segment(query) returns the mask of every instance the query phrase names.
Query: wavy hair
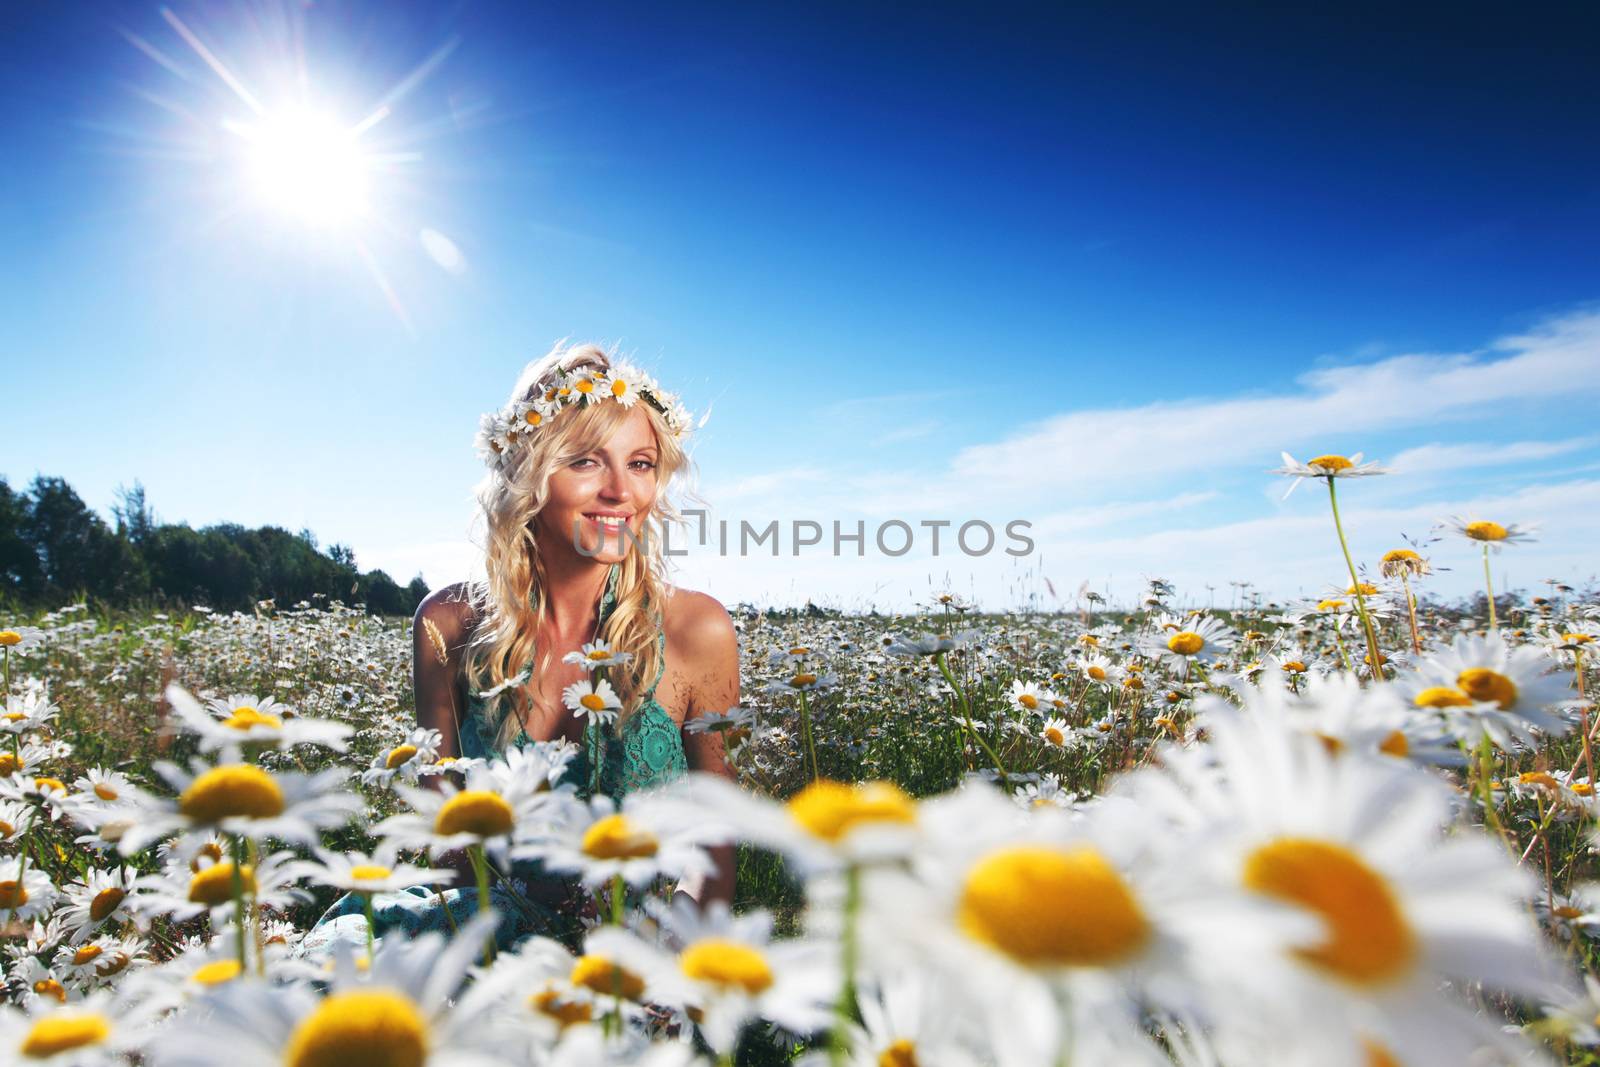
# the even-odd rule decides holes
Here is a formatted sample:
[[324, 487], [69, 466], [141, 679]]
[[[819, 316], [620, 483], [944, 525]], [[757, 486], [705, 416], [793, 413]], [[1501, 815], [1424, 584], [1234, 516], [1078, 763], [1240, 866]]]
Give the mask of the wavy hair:
[[[600, 447], [631, 412], [620, 403], [606, 402], [570, 407], [547, 426], [520, 439], [497, 470], [492, 470], [476, 490], [485, 530], [485, 580], [469, 583], [468, 594], [477, 619], [463, 662], [470, 692], [499, 687], [532, 663], [535, 677], [553, 663], [558, 650], [536, 648], [537, 626], [549, 617], [548, 580], [533, 522], [548, 501], [550, 479], [558, 469]], [[666, 592], [664, 546], [665, 526], [683, 521], [666, 490], [690, 460], [656, 408], [642, 400], [633, 406], [645, 411], [655, 433], [658, 450], [655, 497], [620, 567], [615, 593], [617, 602], [598, 637], [633, 657], [627, 668], [607, 673], [623, 704], [619, 722], [632, 713], [663, 662], [657, 640]], [[584, 368], [607, 371], [614, 355], [593, 344], [566, 345], [562, 342], [523, 370], [513, 391], [512, 402], [531, 400], [549, 388], [558, 373]], [[505, 749], [521, 724], [504, 694], [493, 698], [488, 710], [494, 726], [495, 748]]]

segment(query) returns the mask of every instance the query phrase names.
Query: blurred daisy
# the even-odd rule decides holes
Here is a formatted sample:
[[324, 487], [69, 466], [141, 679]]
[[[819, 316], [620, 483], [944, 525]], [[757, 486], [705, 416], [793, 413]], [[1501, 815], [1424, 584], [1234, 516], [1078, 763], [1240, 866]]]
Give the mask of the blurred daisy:
[[427, 933], [415, 939], [385, 938], [365, 968], [348, 953], [339, 954], [327, 993], [319, 997], [307, 983], [277, 988], [249, 978], [220, 983], [198, 999], [199, 1010], [185, 1013], [164, 1026], [149, 1048], [155, 1067], [214, 1067], [221, 1049], [231, 1067], [268, 1067], [352, 1064], [402, 1064], [408, 1067], [486, 1067], [487, 1063], [518, 1062], [517, 1049], [505, 1041], [503, 1029], [487, 1024], [484, 1009], [494, 1002], [469, 988], [455, 999], [470, 964], [496, 920], [492, 912], [463, 924], [460, 934], [448, 942], [439, 934]]
[[1492, 521], [1471, 519], [1460, 516], [1453, 516], [1443, 524], [1458, 535], [1498, 551], [1504, 545], [1532, 542], [1537, 526], [1502, 525]]
[[746, 1021], [762, 1017], [797, 1034], [807, 1034], [827, 1026], [840, 978], [828, 945], [802, 939], [772, 940], [772, 914], [757, 909], [734, 917], [722, 901], [712, 901], [703, 913], [692, 902], [682, 901], [668, 907], [653, 899], [646, 901], [647, 911], [659, 922], [666, 940], [678, 950], [675, 958], [654, 970], [649, 980], [658, 983], [669, 1002], [687, 1005], [708, 1045], [720, 1055], [730, 1054]]
[[891, 639], [884, 649], [888, 654], [898, 656], [932, 656], [968, 647], [976, 641], [979, 635], [977, 631], [968, 630], [955, 634], [943, 634], [921, 633], [911, 637], [901, 636]]
[[138, 820], [123, 833], [117, 845], [124, 855], [131, 855], [150, 843], [175, 833], [183, 833], [193, 848], [199, 848], [209, 833], [221, 832], [260, 843], [271, 838], [290, 843], [315, 844], [319, 830], [344, 825], [361, 807], [361, 798], [344, 790], [346, 771], [336, 768], [310, 775], [287, 772], [273, 773], [253, 764], [227, 763], [208, 765], [196, 760], [187, 771], [166, 761], [155, 765], [155, 771], [179, 793], [175, 798], [161, 798], [138, 789], [131, 801], [139, 810]]
[[1205, 885], [1296, 909], [1318, 922], [1280, 956], [1283, 970], [1257, 961], [1276, 981], [1254, 991], [1269, 1000], [1224, 1012], [1223, 1025], [1249, 1031], [1271, 1018], [1276, 1032], [1291, 1026], [1302, 1046], [1323, 1050], [1327, 1062], [1362, 1062], [1365, 1039], [1381, 1046], [1399, 1063], [1465, 1063], [1465, 1047], [1496, 1042], [1497, 1026], [1453, 997], [1453, 981], [1484, 982], [1510, 993], [1536, 994], [1554, 979], [1523, 903], [1534, 887], [1501, 846], [1479, 833], [1444, 834], [1451, 821], [1450, 789], [1406, 766], [1371, 759], [1336, 757], [1315, 740], [1296, 733], [1282, 718], [1204, 697], [1211, 752], [1169, 752], [1161, 770], [1141, 771], [1122, 782], [1118, 791], [1179, 826], [1194, 828], [1192, 869]]
[[443, 738], [439, 730], [420, 728], [411, 731], [400, 744], [380, 751], [360, 777], [364, 785], [386, 786], [397, 776], [412, 784], [416, 783], [423, 767], [435, 761]]
[[46, 915], [52, 910], [59, 895], [55, 886], [48, 874], [31, 865], [24, 867], [22, 858], [0, 859], [0, 914], [7, 919], [27, 920]]
[[544, 815], [551, 795], [533, 775], [509, 773], [505, 763], [498, 761], [470, 769], [463, 789], [448, 779], [441, 780], [439, 790], [396, 785], [395, 790], [413, 810], [386, 818], [371, 831], [396, 849], [426, 848], [435, 859], [455, 849], [478, 845], [502, 868], [507, 868], [513, 835], [532, 833], [545, 827]]
[[15, 1064], [25, 1063], [42, 1067], [93, 1067], [124, 1062], [124, 1053], [137, 1049], [143, 1036], [139, 1029], [126, 1020], [111, 992], [101, 991], [71, 1005], [63, 1005], [48, 997], [40, 998], [32, 1009], [25, 1011], [9, 1006], [0, 1006], [0, 1059]]
[[341, 753], [346, 749], [345, 740], [354, 730], [346, 724], [304, 718], [270, 698], [261, 699], [251, 696], [233, 696], [223, 700], [213, 700], [206, 707], [180, 687], [174, 684], [168, 686], [164, 694], [184, 729], [198, 736], [200, 750], [207, 753], [223, 751], [236, 753], [245, 744], [273, 749], [290, 748], [299, 744], [317, 744]]
[[613, 652], [608, 643], [603, 641], [585, 643], [580, 649], [566, 654], [562, 659], [563, 663], [579, 665], [591, 670], [606, 667], [626, 665], [633, 657], [631, 653], [618, 651]]
[[[231, 860], [185, 862], [175, 857], [162, 872], [140, 876], [134, 883], [135, 892], [129, 906], [143, 917], [166, 916], [174, 922], [182, 922], [206, 913], [213, 930], [223, 929], [235, 907], [235, 866]], [[310, 893], [292, 887], [296, 878], [294, 854], [286, 850], [267, 855], [254, 864], [242, 864], [236, 869], [240, 892], [263, 907], [283, 912], [296, 903], [312, 899]]]
[[306, 880], [315, 885], [330, 886], [345, 892], [370, 896], [380, 893], [396, 892], [412, 886], [449, 884], [455, 880], [456, 871], [446, 868], [424, 868], [398, 862], [398, 850], [386, 842], [370, 855], [357, 852], [338, 853], [318, 847], [314, 849], [316, 861], [299, 861], [292, 865], [290, 876], [296, 880]]
[[2, 705], [3, 709], [0, 713], [0, 734], [21, 735], [39, 728], [55, 719], [60, 709], [40, 691], [13, 696]]
[[592, 890], [620, 876], [629, 886], [640, 887], [661, 876], [677, 880], [709, 873], [713, 868], [705, 846], [725, 838], [705, 822], [691, 822], [677, 818], [679, 807], [653, 803], [648, 793], [627, 794], [620, 805], [604, 793], [591, 798], [586, 805], [575, 804], [557, 825], [536, 830], [531, 839], [512, 848], [513, 859], [536, 858], [553, 871], [577, 873], [584, 885]]
[[1501, 633], [1492, 631], [1487, 637], [1459, 634], [1452, 644], [1419, 662], [1414, 671], [1400, 678], [1397, 686], [1417, 708], [1434, 709], [1449, 730], [1473, 744], [1483, 735], [1507, 751], [1518, 741], [1531, 746], [1538, 742], [1533, 730], [1556, 736], [1565, 734], [1571, 726], [1554, 710], [1574, 696], [1565, 677], [1549, 673], [1550, 660], [1540, 648], [1530, 645], [1510, 646]]
[[1140, 651], [1156, 659], [1180, 677], [1186, 677], [1191, 660], [1209, 660], [1233, 647], [1237, 639], [1236, 631], [1214, 616], [1200, 616], [1177, 620], [1167, 619], [1155, 633], [1145, 636], [1140, 643]]

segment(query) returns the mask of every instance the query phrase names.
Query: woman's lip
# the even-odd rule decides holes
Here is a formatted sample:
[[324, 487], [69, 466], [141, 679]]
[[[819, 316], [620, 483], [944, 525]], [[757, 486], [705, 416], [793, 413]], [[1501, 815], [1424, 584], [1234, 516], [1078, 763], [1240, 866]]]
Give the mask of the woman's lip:
[[592, 519], [602, 519], [606, 518], [625, 519], [631, 518], [631, 515], [627, 513], [613, 513], [605, 512], [603, 513], [584, 513], [584, 517]]

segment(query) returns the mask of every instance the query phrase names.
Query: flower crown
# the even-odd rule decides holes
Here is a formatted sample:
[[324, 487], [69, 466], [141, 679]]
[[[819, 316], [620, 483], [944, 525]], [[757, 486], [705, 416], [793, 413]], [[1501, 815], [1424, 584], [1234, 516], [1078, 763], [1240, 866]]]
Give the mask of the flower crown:
[[692, 415], [674, 394], [662, 389], [649, 374], [629, 363], [617, 362], [604, 369], [591, 366], [557, 370], [552, 378], [547, 378], [542, 392], [530, 399], [515, 401], [499, 411], [481, 416], [476, 442], [479, 454], [492, 469], [500, 467], [523, 436], [529, 435], [547, 426], [569, 408], [614, 400], [629, 409], [641, 399], [660, 413], [675, 440], [682, 441], [692, 431]]

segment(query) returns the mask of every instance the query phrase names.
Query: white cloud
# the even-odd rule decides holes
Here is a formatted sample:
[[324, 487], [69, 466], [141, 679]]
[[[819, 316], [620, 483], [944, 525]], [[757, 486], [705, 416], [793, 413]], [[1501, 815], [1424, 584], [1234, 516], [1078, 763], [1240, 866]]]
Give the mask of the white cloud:
[[1355, 440], [1357, 435], [1387, 428], [1425, 425], [1508, 402], [1600, 391], [1600, 313], [1582, 313], [1551, 321], [1534, 332], [1495, 341], [1488, 353], [1399, 355], [1374, 363], [1316, 370], [1300, 376], [1296, 391], [1212, 401], [1159, 402], [1133, 408], [1078, 411], [1058, 415], [1009, 440], [967, 447], [952, 460], [948, 480], [955, 485], [979, 480], [991, 490], [1061, 488], [1161, 479], [1231, 466], [1312, 444], [1319, 451], [1334, 450], [1321, 442]]
[[1481, 443], [1446, 444], [1432, 443], [1400, 452], [1384, 464], [1398, 475], [1411, 475], [1442, 471], [1457, 472], [1507, 466], [1565, 455], [1600, 443], [1600, 438], [1589, 436], [1556, 441], [1522, 441], [1503, 444]]

